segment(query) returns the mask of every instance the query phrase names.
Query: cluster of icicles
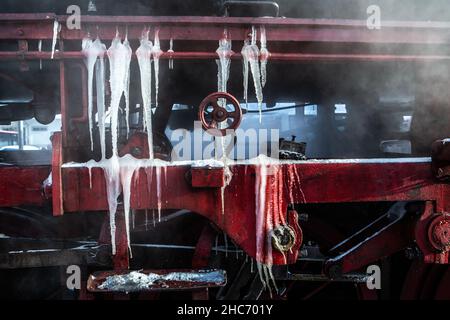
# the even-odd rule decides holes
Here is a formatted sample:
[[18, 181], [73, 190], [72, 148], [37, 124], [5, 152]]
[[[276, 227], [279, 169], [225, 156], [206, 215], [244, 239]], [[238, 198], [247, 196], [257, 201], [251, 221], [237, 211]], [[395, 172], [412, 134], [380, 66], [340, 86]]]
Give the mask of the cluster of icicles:
[[[115, 218], [118, 206], [118, 198], [122, 193], [128, 246], [131, 252], [129, 232], [131, 185], [133, 175], [139, 173], [139, 168], [144, 168], [150, 185], [154, 169], [156, 173], [156, 179], [159, 219], [161, 215], [161, 170], [167, 171], [167, 166], [180, 165], [177, 161], [170, 163], [154, 158], [153, 152], [152, 129], [152, 63], [154, 68], [156, 107], [158, 106], [159, 59], [162, 53], [157, 29], [155, 33], [154, 43], [149, 40], [149, 30], [144, 30], [136, 54], [139, 66], [141, 83], [141, 92], [143, 103], [143, 122], [148, 134], [149, 159], [137, 159], [128, 154], [122, 157], [118, 156], [118, 119], [121, 101], [124, 97], [127, 123], [127, 136], [129, 131], [128, 117], [129, 109], [130, 64], [132, 56], [132, 50], [126, 35], [123, 42], [118, 31], [108, 50], [98, 37], [94, 40], [87, 36], [82, 43], [82, 47], [88, 72], [88, 114], [91, 148], [94, 146], [92, 133], [96, 122], [98, 126], [102, 159], [99, 161], [91, 160], [85, 163], [71, 163], [64, 166], [88, 167], [90, 180], [92, 167], [102, 168], [105, 176], [109, 209], [112, 252], [116, 254], [116, 231]], [[271, 270], [272, 262], [272, 237], [265, 230], [272, 230], [281, 224], [285, 224], [284, 218], [275, 204], [279, 204], [283, 191], [283, 186], [273, 184], [283, 179], [270, 178], [268, 183], [268, 171], [276, 167], [271, 165], [277, 160], [261, 155], [257, 158], [249, 160], [246, 163], [254, 165], [256, 173], [255, 194], [256, 255], [259, 273], [264, 284], [270, 288], [270, 278], [275, 286]], [[265, 29], [261, 26], [261, 51], [256, 44], [256, 28], [252, 27], [251, 39], [245, 41], [241, 52], [243, 58], [244, 98], [247, 103], [248, 89], [248, 72], [250, 67], [260, 112], [263, 98], [262, 89], [266, 82], [266, 67], [269, 54], [266, 45]], [[217, 50], [218, 58], [218, 91], [226, 92], [229, 78], [232, 51], [231, 43], [226, 30]], [[227, 186], [233, 177], [228, 165], [236, 163], [227, 158], [223, 137], [216, 137], [216, 158], [204, 161], [205, 165], [213, 161], [215, 167], [219, 162], [225, 169]], [[105, 55], [109, 60], [111, 99], [108, 111], [105, 105]], [[107, 117], [110, 117], [112, 142], [112, 157], [106, 160], [105, 126]], [[95, 118], [93, 95], [94, 81], [95, 79], [97, 113]], [[225, 185], [221, 191], [222, 213], [225, 209]], [[225, 108], [225, 101], [218, 102]], [[169, 61], [169, 67], [173, 68], [173, 62]], [[273, 199], [266, 199], [266, 194], [270, 195]], [[171, 41], [170, 50], [173, 51]]]
[[[82, 40], [82, 47], [88, 72], [88, 117], [91, 147], [91, 151], [94, 145], [93, 138], [94, 121], [93, 110], [93, 83], [95, 74], [97, 117], [101, 151], [101, 160], [97, 162], [93, 160], [88, 161], [85, 165], [89, 170], [90, 176], [92, 167], [103, 167], [106, 181], [110, 220], [111, 240], [113, 255], [116, 251], [115, 236], [116, 229], [115, 222], [119, 194], [123, 193], [124, 209], [128, 245], [130, 248], [129, 229], [129, 223], [131, 180], [136, 169], [144, 165], [129, 155], [118, 157], [118, 119], [122, 97], [125, 101], [125, 116], [128, 136], [129, 130], [129, 112], [130, 64], [132, 56], [132, 50], [126, 35], [122, 42], [118, 31], [108, 50], [98, 37], [93, 41], [89, 36]], [[159, 59], [162, 53], [157, 29], [155, 33], [154, 45], [149, 39], [149, 30], [145, 30], [141, 39], [140, 45], [136, 52], [140, 70], [141, 80], [141, 90], [143, 103], [144, 127], [148, 132], [149, 160], [156, 170], [158, 200], [160, 199], [161, 173], [162, 161], [155, 159], [153, 154], [151, 101], [152, 95], [152, 62], [154, 67], [155, 77], [155, 85], [156, 107], [158, 102], [159, 70]], [[105, 106], [105, 54], [109, 61], [111, 97], [110, 106], [107, 113]], [[110, 117], [112, 144], [112, 158], [106, 159], [105, 123], [107, 117]], [[161, 205], [159, 201], [158, 208], [160, 218]]]

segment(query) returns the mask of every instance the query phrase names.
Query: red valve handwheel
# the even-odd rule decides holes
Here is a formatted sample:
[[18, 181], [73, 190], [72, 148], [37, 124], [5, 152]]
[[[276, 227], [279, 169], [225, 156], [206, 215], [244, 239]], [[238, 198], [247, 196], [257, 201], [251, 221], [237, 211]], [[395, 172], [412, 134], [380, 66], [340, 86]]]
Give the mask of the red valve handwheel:
[[[202, 101], [199, 107], [199, 118], [202, 123], [203, 128], [215, 136], [224, 136], [227, 134], [227, 130], [236, 130], [240, 123], [242, 118], [242, 110], [236, 98], [230, 94], [223, 92], [217, 92], [209, 95]], [[229, 111], [224, 107], [219, 104], [220, 99], [225, 99], [225, 106], [231, 104], [235, 111]], [[232, 119], [232, 123], [225, 127], [220, 127], [219, 124], [223, 122], [227, 122], [228, 119]]]

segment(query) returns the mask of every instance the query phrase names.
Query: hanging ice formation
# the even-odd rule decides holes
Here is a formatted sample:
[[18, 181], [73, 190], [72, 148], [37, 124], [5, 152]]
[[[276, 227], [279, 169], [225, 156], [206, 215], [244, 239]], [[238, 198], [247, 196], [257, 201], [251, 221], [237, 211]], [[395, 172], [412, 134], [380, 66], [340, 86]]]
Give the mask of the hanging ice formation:
[[152, 50], [152, 54], [154, 62], [155, 80], [155, 103], [156, 107], [158, 107], [158, 103], [159, 83], [159, 61], [160, 57], [163, 53], [163, 52], [160, 47], [159, 34], [159, 29], [156, 29], [155, 34], [154, 41], [154, 45]]
[[153, 46], [152, 42], [149, 39], [149, 32], [148, 30], [143, 33], [140, 43], [140, 45], [136, 52], [137, 57], [140, 71], [141, 85], [141, 91], [143, 103], [143, 118], [144, 126], [147, 130], [147, 134], [149, 151], [149, 155], [150, 159], [153, 159], [153, 148], [152, 125], [151, 95], [152, 79], [151, 62], [151, 58]]
[[247, 109], [248, 107], [248, 65], [249, 61], [248, 60], [249, 45], [249, 40], [245, 38], [243, 47], [241, 51], [242, 58], [243, 64], [243, 86], [244, 90], [243, 97], [245, 101], [246, 107]]
[[[219, 46], [216, 52], [219, 58], [217, 62], [218, 66], [218, 91], [223, 92], [227, 92], [227, 85], [229, 77], [232, 51], [231, 49], [232, 43], [228, 35], [227, 29], [224, 29], [223, 36], [219, 41]], [[216, 160], [222, 160], [224, 164], [225, 186], [221, 187], [221, 211], [223, 215], [225, 211], [225, 189], [231, 180], [232, 174], [227, 162], [228, 162], [225, 144], [225, 137], [215, 137], [215, 156]], [[221, 98], [218, 102], [221, 107], [226, 108], [226, 100]], [[218, 129], [221, 129], [225, 127], [224, 123], [219, 123]]]
[[247, 65], [250, 64], [250, 70], [252, 75], [258, 106], [260, 118], [260, 124], [262, 120], [262, 107], [263, 97], [261, 81], [261, 75], [259, 65], [259, 50], [256, 44], [257, 33], [255, 28], [256, 27], [252, 26], [251, 40], [249, 45], [248, 40], [244, 41], [244, 45], [241, 52], [242, 54], [244, 66], [243, 72], [244, 82], [244, 98], [247, 102], [247, 97], [248, 91], [247, 87], [248, 83], [248, 69]]
[[130, 68], [131, 56], [132, 50], [129, 44], [128, 37], [128, 29], [127, 29], [125, 37], [123, 44], [126, 49], [129, 53], [129, 57], [128, 64], [126, 70], [126, 77], [125, 81], [126, 81], [124, 88], [125, 106], [126, 129], [127, 134], [127, 138], [128, 138], [129, 132], [129, 117], [130, 113], [129, 96], [130, 76]]
[[51, 59], [55, 58], [54, 57], [54, 54], [57, 40], [59, 32], [60, 32], [60, 26], [59, 22], [55, 19], [54, 21], [53, 30], [52, 44]]
[[[139, 173], [139, 169], [143, 168], [147, 175], [147, 181], [150, 186], [154, 168], [156, 176], [156, 196], [158, 200], [159, 220], [161, 216], [161, 170], [164, 170], [167, 184], [166, 169], [167, 163], [154, 158], [152, 135], [152, 73], [151, 69], [152, 57], [155, 64], [155, 86], [157, 99], [159, 59], [162, 53], [159, 43], [158, 31], [155, 32], [155, 45], [149, 40], [149, 31], [143, 33], [139, 47], [136, 52], [140, 71], [142, 96], [144, 112], [144, 124], [148, 133], [149, 159], [137, 159], [130, 155], [118, 156], [118, 117], [120, 101], [124, 95], [128, 117], [129, 95], [130, 63], [132, 52], [126, 37], [123, 43], [117, 33], [108, 51], [98, 38], [94, 41], [89, 38], [83, 39], [82, 45], [88, 69], [89, 93], [89, 117], [90, 135], [92, 144], [92, 130], [95, 123], [92, 118], [93, 106], [93, 89], [94, 70], [97, 93], [98, 122], [102, 152], [102, 159], [99, 163], [91, 160], [86, 163], [77, 165], [89, 169], [90, 186], [92, 186], [92, 167], [103, 168], [107, 189], [107, 194], [110, 217], [111, 240], [113, 255], [116, 251], [115, 236], [116, 231], [115, 218], [118, 207], [118, 197], [123, 194], [125, 222], [128, 243], [130, 247], [129, 223], [131, 192], [131, 184], [134, 175]], [[255, 191], [256, 259], [261, 279], [268, 288], [276, 287], [271, 270], [273, 262], [272, 253], [272, 236], [269, 231], [286, 224], [281, 205], [283, 197], [293, 202], [292, 194], [286, 195], [284, 190], [282, 169], [278, 166], [273, 166], [273, 159], [260, 155], [257, 159], [249, 160], [245, 165], [254, 165], [256, 176]], [[261, 80], [265, 77], [259, 68], [259, 51], [256, 45], [256, 31], [253, 27], [251, 41], [246, 41], [242, 49], [244, 65], [244, 89], [245, 99], [247, 94], [248, 63], [251, 71], [259, 107], [261, 108], [262, 98], [262, 87]], [[218, 60], [218, 91], [226, 92], [230, 69], [231, 41], [225, 29], [217, 50]], [[105, 159], [105, 120], [104, 55], [106, 50], [109, 59], [111, 94], [110, 106], [112, 143], [113, 153], [110, 159]], [[219, 137], [217, 141], [222, 149], [222, 157], [217, 151], [215, 162], [222, 162], [228, 182], [221, 190], [222, 211], [224, 211], [224, 191], [231, 178], [229, 166], [233, 161], [228, 159], [224, 150], [223, 137]], [[288, 191], [294, 189], [292, 183], [300, 183], [298, 173], [289, 169]], [[261, 30], [261, 52], [265, 48], [264, 31]], [[225, 100], [220, 100], [219, 105], [226, 107]]]
[[[38, 41], [38, 51], [41, 52], [42, 50], [42, 39]], [[42, 69], [42, 59], [40, 59], [39, 62], [39, 67], [41, 71]]]
[[[111, 113], [111, 125], [112, 145], [113, 153], [110, 159], [101, 161], [105, 176], [110, 218], [111, 241], [113, 254], [115, 254], [115, 232], [116, 228], [115, 224], [115, 220], [118, 202], [117, 198], [119, 197], [122, 187], [124, 195], [124, 199], [129, 197], [129, 183], [120, 178], [128, 179], [128, 173], [130, 169], [126, 167], [122, 170], [117, 148], [118, 136], [118, 120], [119, 106], [122, 95], [128, 96], [128, 84], [129, 70], [132, 51], [126, 38], [123, 44], [117, 32], [107, 52], [110, 63], [110, 73], [111, 103], [110, 107]], [[130, 242], [128, 230], [129, 230], [129, 205], [125, 204], [124, 208], [128, 247]]]
[[229, 39], [227, 30], [225, 29], [222, 37], [219, 41], [219, 46], [216, 52], [219, 58], [218, 82], [218, 87], [219, 91], [223, 92], [227, 92], [227, 83], [229, 78], [230, 64], [230, 60], [232, 53], [231, 46], [232, 44], [230, 39]]
[[285, 195], [284, 176], [283, 177], [282, 167], [273, 165], [277, 161], [260, 154], [255, 163], [255, 192], [256, 246], [256, 252], [257, 268], [262, 282], [270, 290], [272, 289], [270, 284], [272, 281], [273, 287], [277, 290], [276, 284], [272, 272], [273, 259], [272, 240], [272, 235], [269, 231], [276, 229], [278, 226], [286, 224], [281, 205], [282, 200]]
[[116, 35], [112, 42], [110, 47], [107, 52], [110, 63], [110, 76], [111, 98], [111, 131], [112, 139], [113, 157], [118, 155], [117, 145], [118, 139], [118, 119], [119, 107], [122, 95], [128, 96], [128, 84], [129, 70], [132, 52], [132, 51], [127, 40], [122, 43], [118, 33]]
[[[227, 92], [227, 84], [229, 77], [229, 75], [232, 51], [231, 48], [231, 41], [228, 37], [227, 29], [225, 29], [222, 37], [219, 41], [219, 46], [216, 51], [219, 58], [220, 59], [216, 61], [218, 66], [218, 91], [223, 92]], [[219, 158], [225, 159], [226, 155], [224, 141], [224, 137], [216, 137], [215, 142], [215, 158], [219, 161]], [[220, 99], [218, 103], [221, 107], [226, 108], [226, 99]], [[218, 129], [224, 128], [224, 123], [219, 123]]]
[[105, 68], [104, 55], [106, 51], [106, 46], [102, 44], [103, 54], [99, 56], [98, 61], [95, 66], [96, 76], [96, 87], [97, 109], [97, 114], [99, 131], [101, 152], [102, 159], [106, 159], [106, 147], [105, 124], [106, 113], [105, 102]]
[[100, 138], [102, 149], [102, 158], [104, 158], [104, 115], [104, 55], [106, 51], [106, 47], [98, 38], [93, 42], [89, 36], [82, 40], [82, 51], [85, 57], [85, 62], [88, 73], [88, 121], [91, 150], [93, 150], [93, 91], [94, 66], [95, 70], [97, 91], [97, 99], [98, 117], [100, 133]]
[[[159, 29], [156, 29], [155, 33], [154, 44], [152, 51], [153, 61], [154, 61], [155, 83], [155, 103], [156, 109], [158, 106], [159, 82], [159, 61], [160, 57], [163, 53], [160, 47], [159, 33]], [[157, 194], [158, 204], [157, 202], [158, 210], [158, 221], [161, 222], [161, 167], [155, 167], [156, 172]]]
[[267, 48], [267, 44], [266, 31], [264, 26], [260, 26], [260, 40], [261, 46], [260, 53], [261, 73], [261, 83], [263, 88], [264, 88], [267, 80], [267, 65], [270, 54]]

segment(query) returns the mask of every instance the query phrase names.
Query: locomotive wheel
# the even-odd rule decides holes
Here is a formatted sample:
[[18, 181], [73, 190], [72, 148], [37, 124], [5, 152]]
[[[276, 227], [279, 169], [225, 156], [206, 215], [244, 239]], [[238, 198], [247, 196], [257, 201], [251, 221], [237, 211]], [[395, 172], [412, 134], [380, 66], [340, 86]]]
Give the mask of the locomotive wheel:
[[433, 299], [438, 300], [450, 300], [450, 266], [446, 265], [427, 264], [419, 260], [415, 260], [411, 265], [405, 280], [402, 291], [401, 299], [406, 300], [429, 300]]

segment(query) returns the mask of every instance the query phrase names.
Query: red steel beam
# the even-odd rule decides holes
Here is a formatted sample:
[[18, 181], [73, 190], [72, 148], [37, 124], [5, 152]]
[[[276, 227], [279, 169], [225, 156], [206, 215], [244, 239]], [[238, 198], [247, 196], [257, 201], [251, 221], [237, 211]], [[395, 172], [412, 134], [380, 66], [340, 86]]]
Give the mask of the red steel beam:
[[[437, 208], [450, 209], [448, 198], [450, 191], [450, 185], [436, 182], [433, 177], [429, 160], [417, 161], [402, 159], [402, 161], [389, 160], [379, 161], [374, 160], [360, 161], [351, 160], [335, 161], [307, 161], [277, 165], [283, 174], [268, 177], [266, 195], [276, 193], [279, 213], [286, 215], [288, 203], [326, 203], [392, 201], [433, 201]], [[256, 254], [255, 239], [256, 231], [255, 220], [256, 205], [255, 188], [257, 171], [253, 165], [231, 165], [232, 179], [224, 192], [224, 211], [221, 210], [221, 189], [216, 187], [195, 188], [188, 179], [190, 166], [170, 166], [161, 181], [161, 197], [160, 202], [162, 209], [186, 209], [197, 213], [207, 218], [227, 234], [238, 245], [252, 257]], [[104, 175], [102, 168], [93, 168], [91, 172], [92, 188], [90, 188], [88, 168], [62, 167], [62, 185], [64, 212], [91, 211], [104, 211], [108, 208]], [[148, 172], [141, 168], [134, 176], [132, 182], [131, 207], [135, 209], [157, 209], [158, 205], [156, 179], [151, 179], [150, 186], [147, 176]], [[282, 255], [274, 251], [274, 264], [286, 263]], [[280, 185], [282, 190], [270, 190], [273, 185]], [[295, 258], [288, 254], [287, 259]], [[151, 176], [157, 176], [154, 171]]]
[[[291, 166], [297, 173], [301, 183], [294, 183], [292, 190], [292, 202], [299, 203], [329, 203], [354, 202], [399, 201], [419, 200], [418, 201], [434, 200], [439, 202], [438, 206], [447, 211], [450, 209], [450, 205], [445, 204], [445, 196], [450, 190], [450, 185], [436, 181], [431, 172], [431, 163], [427, 161], [417, 162], [407, 160], [395, 162], [377, 162], [377, 158], [369, 161], [338, 160], [328, 161], [312, 161], [298, 162], [294, 164], [281, 164], [285, 171]], [[92, 168], [92, 191], [89, 187], [88, 169], [63, 167], [62, 171], [64, 191], [64, 211], [69, 212], [107, 209], [106, 195], [103, 172], [100, 168]], [[185, 178], [186, 173], [190, 170], [190, 166], [172, 166], [167, 169], [167, 184], [162, 183], [162, 195], [169, 195], [162, 202], [163, 209], [187, 209], [199, 212], [205, 212], [216, 207], [215, 188], [199, 189], [193, 188]], [[243, 165], [230, 166], [234, 177], [225, 191], [226, 202], [239, 211], [246, 202], [254, 204], [255, 166]], [[148, 189], [145, 171], [141, 169], [134, 185], [132, 199], [132, 207], [136, 209], [156, 208], [157, 201], [156, 196], [151, 190], [156, 190], [155, 180]], [[285, 176], [287, 185], [292, 177]], [[176, 185], [171, 185], [170, 181], [177, 181]]]
[[48, 201], [44, 195], [43, 182], [49, 175], [51, 171], [50, 166], [36, 166], [24, 167], [10, 166], [12, 167], [5, 166], [0, 169], [0, 207], [8, 207], [26, 205], [31, 205], [42, 206]]
[[398, 22], [384, 21], [380, 30], [369, 30], [364, 20], [301, 19], [285, 18], [215, 17], [183, 17], [119, 16], [81, 16], [82, 30], [68, 30], [65, 24], [68, 16], [56, 16], [50, 13], [37, 15], [33, 14], [0, 14], [0, 39], [52, 39], [53, 33], [53, 22], [56, 18], [62, 25], [61, 39], [70, 40], [79, 40], [85, 37], [87, 30], [96, 35], [98, 26], [98, 35], [103, 39], [113, 39], [118, 25], [123, 34], [127, 26], [129, 39], [139, 39], [144, 27], [160, 28], [160, 40], [167, 40], [171, 38], [177, 40], [204, 40], [217, 41], [222, 36], [224, 27], [228, 28], [228, 32], [232, 40], [244, 40], [248, 35], [248, 29], [253, 25], [266, 25], [267, 41], [294, 42], [369, 43], [404, 44], [448, 44], [450, 37], [450, 24], [445, 22]]

